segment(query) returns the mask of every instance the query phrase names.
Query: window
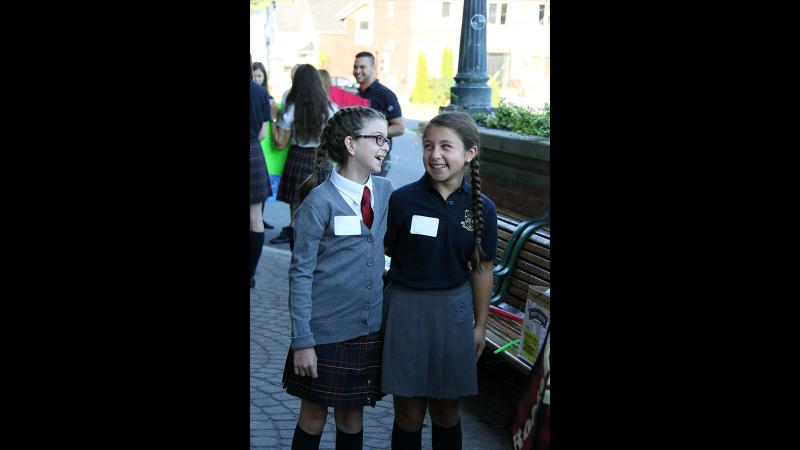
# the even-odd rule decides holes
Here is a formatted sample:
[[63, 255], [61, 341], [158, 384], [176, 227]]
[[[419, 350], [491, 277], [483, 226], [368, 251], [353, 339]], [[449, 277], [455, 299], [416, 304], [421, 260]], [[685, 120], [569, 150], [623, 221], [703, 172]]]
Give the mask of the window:
[[382, 57], [382, 65], [381, 72], [384, 73], [391, 71], [390, 61], [390, 57], [391, 53], [387, 51], [384, 51]]
[[507, 85], [509, 81], [510, 63], [510, 54], [504, 53], [488, 53], [488, 75], [491, 77], [495, 77], [501, 87]]
[[489, 3], [488, 18], [488, 23], [495, 24], [505, 24], [506, 22], [507, 9], [508, 3]]
[[393, 0], [389, 0], [388, 3], [387, 7], [387, 11], [386, 18], [393, 18], [394, 14], [394, 2]]
[[544, 4], [540, 4], [539, 7], [539, 25], [544, 25], [545, 7], [545, 5]]
[[450, 2], [448, 1], [443, 1], [442, 4], [442, 18], [449, 18], [450, 16]]
[[355, 44], [358, 45], [367, 46], [372, 45], [373, 41], [373, 29], [371, 21], [367, 20], [358, 20], [356, 24], [355, 37]]

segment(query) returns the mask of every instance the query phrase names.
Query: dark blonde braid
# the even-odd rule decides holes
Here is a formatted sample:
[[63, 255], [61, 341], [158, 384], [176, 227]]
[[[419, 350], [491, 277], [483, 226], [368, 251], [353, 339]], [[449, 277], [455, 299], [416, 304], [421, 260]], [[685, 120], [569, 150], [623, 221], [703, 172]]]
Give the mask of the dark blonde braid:
[[481, 245], [481, 239], [484, 227], [483, 216], [483, 200], [480, 190], [481, 182], [479, 172], [479, 163], [477, 155], [470, 163], [471, 169], [472, 204], [473, 218], [473, 226], [475, 238], [475, 243], [471, 255], [471, 264], [473, 268], [477, 268], [479, 273], [484, 273], [484, 268], [482, 262], [485, 257], [485, 253]]
[[315, 171], [300, 185], [300, 194], [301, 202], [313, 188], [323, 183], [330, 174], [330, 168], [329, 158], [338, 164], [344, 166], [348, 160], [348, 156], [344, 141], [347, 136], [354, 136], [360, 133], [368, 120], [386, 120], [382, 113], [368, 107], [347, 107], [339, 110], [328, 119], [320, 137], [320, 145], [316, 148]]

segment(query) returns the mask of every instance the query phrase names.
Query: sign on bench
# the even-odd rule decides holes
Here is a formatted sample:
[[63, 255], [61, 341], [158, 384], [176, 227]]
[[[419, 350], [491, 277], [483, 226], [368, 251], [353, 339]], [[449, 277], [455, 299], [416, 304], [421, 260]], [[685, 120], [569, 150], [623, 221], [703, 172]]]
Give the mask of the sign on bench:
[[519, 357], [532, 365], [534, 364], [541, 351], [543, 343], [549, 329], [550, 315], [550, 288], [541, 286], [529, 285], [523, 324], [522, 326], [519, 347]]

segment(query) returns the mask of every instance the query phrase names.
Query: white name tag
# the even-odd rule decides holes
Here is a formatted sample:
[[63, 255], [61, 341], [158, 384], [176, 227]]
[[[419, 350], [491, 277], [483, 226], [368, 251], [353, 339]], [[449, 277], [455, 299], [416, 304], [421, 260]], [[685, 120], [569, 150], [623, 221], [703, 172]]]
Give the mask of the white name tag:
[[361, 235], [361, 221], [358, 216], [334, 216], [334, 229], [335, 235]]
[[437, 237], [439, 220], [440, 219], [423, 216], [413, 215], [410, 233], [415, 234], [424, 235], [432, 237]]

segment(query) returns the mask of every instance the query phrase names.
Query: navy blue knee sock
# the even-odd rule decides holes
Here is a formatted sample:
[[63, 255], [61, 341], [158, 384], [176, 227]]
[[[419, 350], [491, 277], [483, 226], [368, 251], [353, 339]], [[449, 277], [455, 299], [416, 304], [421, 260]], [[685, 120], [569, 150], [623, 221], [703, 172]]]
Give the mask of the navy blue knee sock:
[[422, 430], [420, 430], [413, 432], [406, 431], [399, 427], [395, 421], [394, 423], [392, 432], [391, 445], [392, 450], [421, 450], [421, 438]]
[[460, 450], [462, 447], [462, 437], [460, 420], [456, 425], [447, 428], [439, 427], [433, 423], [432, 430], [432, 448], [435, 450]]
[[363, 445], [363, 429], [356, 433], [352, 434], [343, 432], [337, 428], [336, 437], [336, 450], [361, 450]]
[[293, 437], [291, 450], [318, 450], [322, 434], [316, 435], [311, 435], [300, 428], [298, 423], [296, 427]]

